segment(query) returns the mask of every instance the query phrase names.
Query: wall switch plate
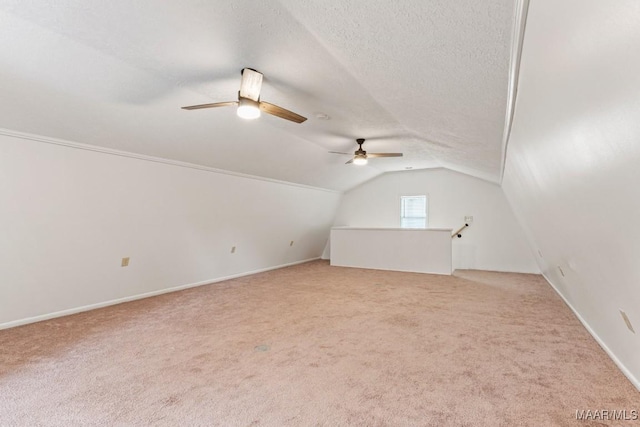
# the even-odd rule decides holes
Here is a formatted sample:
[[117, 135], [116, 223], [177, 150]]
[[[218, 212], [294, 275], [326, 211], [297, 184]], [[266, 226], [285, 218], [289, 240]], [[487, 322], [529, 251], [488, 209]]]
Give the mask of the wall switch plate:
[[469, 224], [473, 222], [473, 216], [465, 216], [465, 220], [464, 218], [465, 223]]
[[631, 332], [635, 334], [635, 331], [626, 313], [621, 309], [619, 309], [619, 311], [627, 327]]
[[290, 246], [293, 246], [294, 242], [292, 239], [290, 242]]
[[127, 267], [129, 264], [130, 258], [128, 257], [124, 257], [126, 258], [122, 258], [121, 265], [123, 267]]
[[236, 249], [236, 246], [232, 246], [231, 251], [231, 253], [235, 253]]

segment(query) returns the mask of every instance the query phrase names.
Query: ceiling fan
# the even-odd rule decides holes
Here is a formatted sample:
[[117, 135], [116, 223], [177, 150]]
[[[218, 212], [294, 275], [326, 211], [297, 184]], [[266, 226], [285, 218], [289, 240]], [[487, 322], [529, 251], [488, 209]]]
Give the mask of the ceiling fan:
[[[362, 137], [356, 140], [359, 147], [354, 153], [354, 157], [345, 163], [348, 164], [352, 163], [356, 165], [366, 165], [368, 162], [368, 158], [385, 157], [401, 157], [404, 155], [401, 153], [368, 153], [362, 149], [362, 144], [366, 141]], [[337, 154], [351, 154], [347, 153], [330, 151], [330, 153]]]
[[254, 119], [260, 117], [261, 111], [297, 123], [301, 123], [308, 119], [293, 112], [268, 102], [260, 101], [260, 94], [263, 78], [263, 74], [251, 68], [244, 68], [241, 72], [241, 81], [240, 90], [238, 93], [238, 101], [233, 101], [213, 103], [181, 107], [182, 109], [189, 110], [230, 106], [237, 106], [237, 115], [242, 118], [249, 119]]

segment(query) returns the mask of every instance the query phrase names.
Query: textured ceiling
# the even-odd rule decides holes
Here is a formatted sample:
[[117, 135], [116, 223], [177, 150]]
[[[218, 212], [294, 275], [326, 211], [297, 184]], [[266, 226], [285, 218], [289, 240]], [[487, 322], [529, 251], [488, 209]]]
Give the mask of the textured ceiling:
[[[0, 127], [336, 190], [349, 189], [385, 171], [442, 166], [496, 182], [500, 180], [515, 4], [505, 0], [481, 2], [460, 0], [372, 1], [329, 2], [324, 0], [239, 1], [127, 1], [67, 0], [51, 1], [0, 0]], [[266, 74], [261, 99], [306, 115], [310, 120], [299, 125], [269, 116], [251, 122], [236, 118], [234, 108], [184, 111], [180, 106], [236, 99], [242, 67], [252, 67]], [[364, 148], [369, 151], [403, 151], [404, 158], [372, 159], [366, 167], [343, 164], [350, 157], [326, 153], [332, 151], [354, 151], [356, 137], [368, 138]], [[331, 120], [318, 120], [316, 113], [329, 114]]]

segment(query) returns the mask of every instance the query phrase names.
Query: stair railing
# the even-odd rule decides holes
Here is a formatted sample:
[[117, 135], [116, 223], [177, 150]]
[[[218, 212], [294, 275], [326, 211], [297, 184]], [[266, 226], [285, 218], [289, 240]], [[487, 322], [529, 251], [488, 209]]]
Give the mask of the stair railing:
[[470, 226], [468, 225], [470, 224], [466, 223], [465, 224], [452, 234], [452, 239], [456, 237], [461, 238], [462, 236], [462, 231], [466, 228]]

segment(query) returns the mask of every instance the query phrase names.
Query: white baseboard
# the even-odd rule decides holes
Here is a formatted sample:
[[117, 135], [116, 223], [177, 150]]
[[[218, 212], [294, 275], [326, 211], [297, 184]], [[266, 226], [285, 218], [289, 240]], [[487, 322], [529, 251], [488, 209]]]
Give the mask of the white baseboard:
[[591, 327], [586, 321], [566, 298], [559, 290], [549, 279], [545, 274], [541, 274], [555, 291], [563, 300], [568, 307], [572, 310], [575, 315], [586, 329], [617, 366], [635, 387], [640, 391], [640, 381], [634, 375], [618, 358]]
[[2, 323], [0, 325], [0, 330], [51, 319], [105, 307], [131, 301], [137, 300], [186, 289], [215, 283], [246, 276], [278, 269], [313, 261], [319, 259], [318, 257], [303, 260], [275, 266], [232, 275], [189, 284], [168, 288], [107, 301], [55, 312]]

